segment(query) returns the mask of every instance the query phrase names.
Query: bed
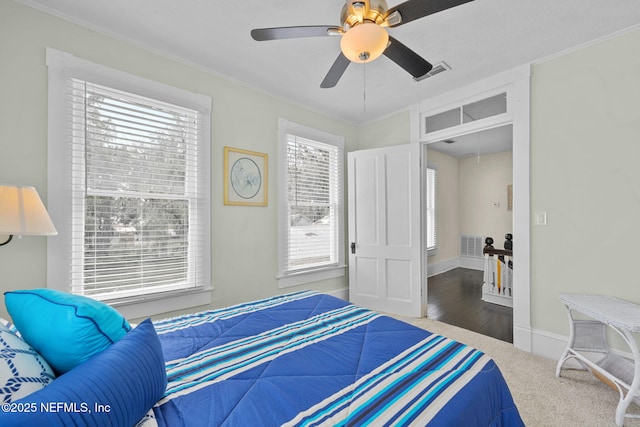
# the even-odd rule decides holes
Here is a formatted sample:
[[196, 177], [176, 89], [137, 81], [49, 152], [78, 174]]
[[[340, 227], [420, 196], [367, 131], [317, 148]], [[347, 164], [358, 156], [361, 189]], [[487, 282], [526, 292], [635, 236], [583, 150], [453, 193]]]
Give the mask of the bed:
[[311, 292], [299, 292], [223, 309], [154, 322], [165, 355], [168, 381], [165, 394], [153, 409], [157, 425], [171, 427], [201, 425], [215, 426], [414, 425], [456, 426], [514, 426], [523, 425], [503, 377], [494, 362], [480, 351], [380, 314], [350, 304], [332, 296]]
[[[117, 342], [73, 367], [40, 390], [16, 401], [20, 406], [3, 407], [0, 417], [2, 425], [135, 425], [139, 427], [236, 426], [414, 425], [423, 426], [524, 426], [503, 376], [493, 360], [474, 348], [325, 294], [302, 291], [219, 309], [151, 322], [147, 320], [125, 333]], [[76, 402], [52, 413], [49, 404], [53, 401]], [[23, 409], [8, 412], [4, 408]]]

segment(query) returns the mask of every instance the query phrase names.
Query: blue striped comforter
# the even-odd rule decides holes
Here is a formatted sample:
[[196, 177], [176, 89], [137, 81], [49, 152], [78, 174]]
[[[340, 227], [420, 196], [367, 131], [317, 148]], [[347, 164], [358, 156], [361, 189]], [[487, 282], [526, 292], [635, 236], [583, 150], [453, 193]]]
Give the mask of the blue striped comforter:
[[481, 352], [465, 345], [326, 295], [310, 292], [299, 292], [217, 310], [154, 322], [165, 353], [168, 382], [166, 393], [153, 410], [159, 426], [275, 426], [364, 425], [505, 426], [523, 426], [522, 422], [503, 377], [494, 362]]

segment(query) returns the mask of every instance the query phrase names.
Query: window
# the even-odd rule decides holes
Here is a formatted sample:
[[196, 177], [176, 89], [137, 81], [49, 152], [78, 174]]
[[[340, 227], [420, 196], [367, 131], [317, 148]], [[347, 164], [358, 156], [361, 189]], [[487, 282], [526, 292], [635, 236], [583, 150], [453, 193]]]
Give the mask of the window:
[[432, 256], [436, 254], [437, 246], [437, 230], [436, 207], [436, 202], [437, 174], [435, 168], [427, 168], [426, 179], [426, 199], [427, 227], [427, 247], [428, 255]]
[[176, 294], [210, 290], [209, 243], [209, 143], [210, 99], [128, 75], [83, 61], [61, 52], [49, 50], [50, 87], [49, 186], [60, 193], [48, 199], [61, 229], [60, 238], [49, 245], [49, 262], [62, 265], [49, 268], [50, 286], [111, 303], [138, 302]]
[[470, 103], [442, 112], [424, 117], [424, 133], [426, 134], [450, 128], [464, 124], [497, 116], [504, 115], [507, 111], [507, 94], [503, 92], [493, 96]]
[[284, 287], [344, 275], [344, 218], [343, 197], [344, 137], [329, 134], [281, 119], [279, 123], [279, 255], [279, 279], [280, 287]]

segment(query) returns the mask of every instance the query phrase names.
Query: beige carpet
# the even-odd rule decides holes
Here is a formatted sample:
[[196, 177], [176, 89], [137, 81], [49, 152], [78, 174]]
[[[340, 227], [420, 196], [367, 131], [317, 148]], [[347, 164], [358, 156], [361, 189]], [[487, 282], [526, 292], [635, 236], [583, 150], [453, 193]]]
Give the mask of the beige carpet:
[[[522, 418], [527, 426], [533, 427], [542, 426], [556, 426], [605, 427], [614, 426], [615, 411], [618, 400], [618, 393], [602, 383], [588, 372], [576, 370], [564, 370], [561, 378], [555, 376], [556, 361], [518, 350], [512, 344], [478, 334], [470, 331], [429, 319], [413, 319], [401, 318], [406, 322], [456, 340], [479, 349], [494, 359], [501, 370], [509, 386]], [[624, 426], [640, 426], [640, 419], [626, 418]], [[640, 413], [640, 408], [632, 404], [629, 410], [633, 413]]]

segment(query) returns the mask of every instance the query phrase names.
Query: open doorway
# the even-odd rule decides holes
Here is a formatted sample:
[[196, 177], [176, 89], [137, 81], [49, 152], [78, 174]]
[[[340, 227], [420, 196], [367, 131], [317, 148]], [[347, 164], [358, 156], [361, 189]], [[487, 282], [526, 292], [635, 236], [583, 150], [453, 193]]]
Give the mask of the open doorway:
[[504, 303], [487, 302], [483, 296], [485, 260], [482, 251], [487, 237], [493, 238], [495, 248], [502, 248], [506, 233], [513, 234], [512, 194], [513, 172], [513, 126], [509, 124], [458, 136], [452, 135], [443, 140], [425, 144], [424, 148], [429, 172], [424, 175], [426, 181], [423, 186], [427, 200], [427, 231], [429, 243], [427, 254], [428, 317], [509, 342], [513, 342], [513, 309], [508, 300]]
[[[436, 95], [423, 101], [410, 111], [411, 123], [410, 141], [416, 143], [421, 143], [421, 151], [426, 144], [444, 140], [448, 138], [472, 133], [506, 125], [512, 125], [513, 141], [513, 209], [514, 251], [516, 267], [513, 271], [513, 345], [517, 348], [528, 352], [532, 351], [533, 338], [531, 325], [530, 248], [530, 213], [531, 209], [530, 190], [530, 65], [526, 64], [522, 66], [440, 95]], [[497, 101], [499, 93], [506, 93], [506, 113], [503, 107], [491, 115], [473, 120], [477, 116], [472, 110], [487, 102]], [[426, 276], [430, 274], [425, 255], [423, 267], [427, 269], [427, 274], [423, 276], [423, 298], [425, 306], [429, 300]], [[423, 223], [421, 239], [425, 241], [424, 229], [426, 225], [423, 217]], [[423, 173], [428, 160], [423, 159]]]

